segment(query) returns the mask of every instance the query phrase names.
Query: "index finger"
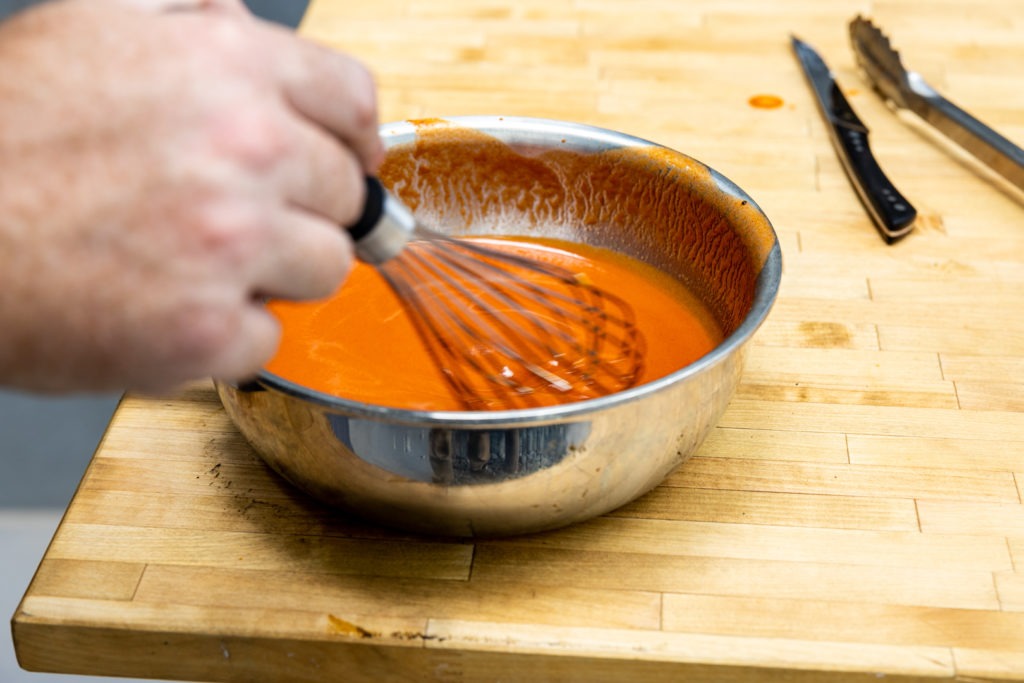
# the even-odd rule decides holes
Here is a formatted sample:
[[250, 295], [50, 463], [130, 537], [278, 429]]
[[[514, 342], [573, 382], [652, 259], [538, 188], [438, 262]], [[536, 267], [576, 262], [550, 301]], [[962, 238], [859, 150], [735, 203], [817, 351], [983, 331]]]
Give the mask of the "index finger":
[[267, 28], [277, 34], [277, 39], [290, 41], [284, 50], [294, 58], [283, 60], [279, 65], [279, 75], [288, 101], [300, 114], [326, 129], [350, 148], [368, 173], [374, 173], [383, 159], [384, 149], [378, 130], [379, 125], [375, 82], [369, 71], [362, 63], [350, 56], [280, 31], [274, 27]]

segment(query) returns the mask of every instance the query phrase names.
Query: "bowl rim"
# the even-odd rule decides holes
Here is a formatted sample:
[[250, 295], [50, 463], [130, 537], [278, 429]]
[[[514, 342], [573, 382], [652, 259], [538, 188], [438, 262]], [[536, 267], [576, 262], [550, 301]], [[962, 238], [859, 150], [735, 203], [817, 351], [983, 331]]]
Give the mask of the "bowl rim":
[[[470, 410], [450, 411], [415, 410], [368, 404], [314, 390], [261, 369], [252, 380], [241, 384], [218, 382], [240, 391], [274, 390], [346, 415], [419, 425], [472, 426], [512, 426], [526, 423], [537, 426], [577, 419], [585, 419], [588, 415], [634, 401], [659, 392], [724, 362], [749, 340], [765, 320], [777, 297], [781, 279], [782, 259], [778, 237], [769, 219], [756, 202], [740, 187], [716, 170], [682, 152], [642, 138], [591, 125], [540, 118], [508, 116], [477, 116], [432, 118], [429, 123], [447, 124], [479, 130], [487, 133], [516, 131], [569, 140], [575, 135], [608, 148], [631, 147], [654, 147], [680, 155], [705, 170], [722, 192], [747, 203], [763, 218], [772, 237], [772, 245], [756, 280], [754, 297], [749, 311], [736, 329], [705, 355], [672, 373], [629, 389], [597, 398], [551, 406], [502, 410], [474, 411]], [[414, 136], [423, 124], [415, 119], [384, 124], [379, 128], [386, 145], [404, 142], [405, 136]]]

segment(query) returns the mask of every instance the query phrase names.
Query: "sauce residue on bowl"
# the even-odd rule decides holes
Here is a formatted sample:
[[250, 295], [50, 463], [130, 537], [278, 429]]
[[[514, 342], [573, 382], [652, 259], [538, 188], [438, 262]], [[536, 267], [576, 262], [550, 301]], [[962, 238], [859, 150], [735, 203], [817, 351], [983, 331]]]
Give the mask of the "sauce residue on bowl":
[[[358, 262], [344, 285], [330, 298], [312, 302], [271, 301], [267, 306], [282, 324], [282, 340], [275, 357], [265, 367], [271, 374], [318, 392], [373, 405], [412, 410], [466, 410], [466, 405], [451, 391], [442, 373], [401, 302], [375, 268]], [[643, 366], [637, 384], [643, 384], [676, 371], [703, 356], [720, 342], [723, 335], [707, 309], [680, 281], [650, 265], [611, 250], [559, 240], [532, 237], [484, 240], [494, 249], [508, 243], [518, 250], [543, 250], [543, 258], [569, 270], [624, 299], [633, 308], [635, 323], [646, 340]], [[548, 392], [535, 398], [541, 406], [570, 402], [584, 397]], [[484, 409], [515, 408], [496, 400]]]

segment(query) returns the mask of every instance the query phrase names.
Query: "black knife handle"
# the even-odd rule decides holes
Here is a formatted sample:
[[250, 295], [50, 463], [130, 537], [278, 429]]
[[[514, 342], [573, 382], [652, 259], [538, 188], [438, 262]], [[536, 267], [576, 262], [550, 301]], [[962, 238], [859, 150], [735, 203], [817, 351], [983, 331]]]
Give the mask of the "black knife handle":
[[841, 122], [835, 122], [833, 140], [848, 176], [878, 230], [887, 243], [893, 243], [910, 232], [917, 214], [916, 209], [895, 187], [879, 166], [870, 148], [867, 132], [857, 127], [852, 127]]

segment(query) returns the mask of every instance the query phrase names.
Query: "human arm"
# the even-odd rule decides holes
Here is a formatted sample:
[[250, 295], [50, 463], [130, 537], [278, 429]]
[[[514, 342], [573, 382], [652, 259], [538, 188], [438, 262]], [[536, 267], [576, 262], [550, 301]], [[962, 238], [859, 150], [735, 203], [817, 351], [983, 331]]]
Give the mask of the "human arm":
[[134, 389], [161, 390], [195, 377], [243, 378], [255, 371], [276, 349], [278, 326], [261, 304], [262, 297], [312, 298], [327, 295], [340, 284], [351, 263], [351, 244], [340, 226], [353, 221], [362, 206], [365, 173], [374, 171], [382, 156], [372, 78], [358, 62], [253, 18], [235, 2], [154, 2], [120, 0], [59, 0], [21, 14], [0, 26], [0, 384], [36, 391]]

